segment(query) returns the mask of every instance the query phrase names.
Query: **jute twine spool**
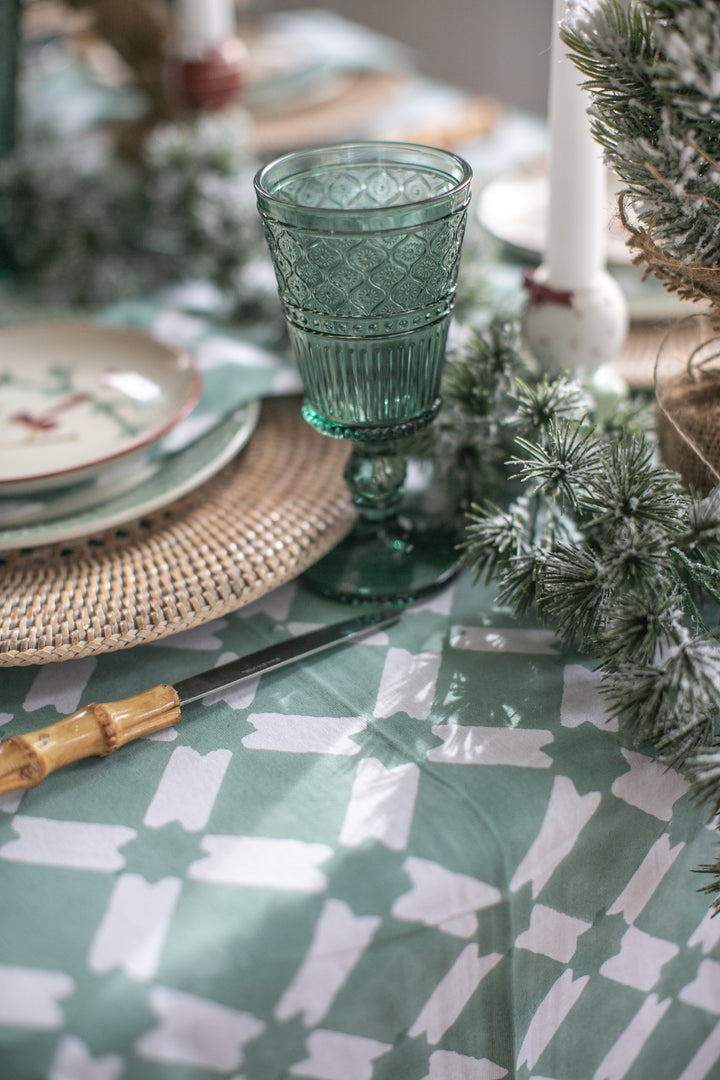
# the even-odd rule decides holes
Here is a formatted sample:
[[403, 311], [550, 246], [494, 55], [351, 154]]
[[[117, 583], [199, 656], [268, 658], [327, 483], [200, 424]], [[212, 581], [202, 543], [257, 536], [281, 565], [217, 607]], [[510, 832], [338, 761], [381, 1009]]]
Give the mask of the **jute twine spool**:
[[660, 451], [665, 464], [679, 475], [687, 486], [701, 494], [705, 495], [720, 482], [720, 369], [706, 369], [697, 361], [697, 351], [703, 351], [714, 344], [720, 346], [720, 337], [704, 341], [689, 352], [685, 372], [673, 375], [661, 381], [656, 367], [657, 432]]
[[711, 308], [708, 316], [691, 316], [670, 329], [660, 348], [655, 367], [658, 442], [665, 465], [679, 474], [686, 485], [701, 494], [706, 494], [720, 482], [720, 267], [707, 267], [683, 263], [660, 248], [653, 238], [651, 226], [647, 227], [634, 220], [628, 209], [627, 193], [622, 193], [619, 200], [620, 217], [629, 234], [628, 245], [637, 252], [632, 262], [644, 269], [643, 278], [651, 274], [661, 280], [667, 290], [691, 301], [703, 301]]

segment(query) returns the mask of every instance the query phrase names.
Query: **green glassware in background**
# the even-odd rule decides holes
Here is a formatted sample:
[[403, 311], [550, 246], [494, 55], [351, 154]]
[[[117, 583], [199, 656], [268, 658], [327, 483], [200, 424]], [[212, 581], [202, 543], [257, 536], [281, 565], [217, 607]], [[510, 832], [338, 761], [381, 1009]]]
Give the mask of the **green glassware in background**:
[[[17, 105], [18, 61], [20, 26], [20, 0], [0, 0], [0, 159], [12, 153], [15, 147], [17, 122]], [[10, 272], [10, 258], [4, 234], [10, 209], [6, 201], [0, 196], [0, 281], [6, 279]]]
[[0, 157], [10, 153], [15, 146], [16, 127], [19, 31], [20, 13], [20, 0], [0, 0]]
[[471, 169], [464, 160], [447, 151], [413, 144], [368, 142], [315, 148], [286, 155], [258, 171], [255, 181], [256, 194], [284, 311], [304, 387], [303, 416], [324, 435], [351, 440], [354, 445], [345, 474], [359, 516], [351, 535], [305, 575], [322, 593], [352, 600], [385, 600], [416, 596], [447, 574], [457, 561], [456, 536], [448, 522], [436, 523], [401, 513], [405, 466], [403, 439], [431, 422], [440, 406], [439, 390], [470, 191]]

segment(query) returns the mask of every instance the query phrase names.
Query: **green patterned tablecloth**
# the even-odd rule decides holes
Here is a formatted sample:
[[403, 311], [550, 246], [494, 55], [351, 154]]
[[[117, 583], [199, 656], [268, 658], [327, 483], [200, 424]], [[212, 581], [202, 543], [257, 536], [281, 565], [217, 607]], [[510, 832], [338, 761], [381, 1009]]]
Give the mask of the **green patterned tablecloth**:
[[[366, 640], [186, 707], [179, 727], [128, 746], [114, 756], [61, 769], [35, 790], [0, 797], [0, 1080], [717, 1080], [720, 1076], [720, 918], [711, 920], [696, 868], [716, 857], [716, 836], [688, 797], [686, 781], [628, 744], [606, 719], [592, 661], [561, 653], [548, 630], [515, 623], [467, 573], [446, 591]], [[348, 613], [294, 583], [231, 615], [150, 645], [89, 658], [0, 672], [0, 736], [40, 728], [92, 701], [116, 700], [165, 680], [171, 682]], [[226, 410], [233, 371], [248, 396], [287, 392], [297, 381], [291, 366], [274, 367], [258, 344], [214, 332], [194, 317], [141, 304], [121, 307], [107, 319], [146, 328], [195, 351], [204, 373], [207, 413]], [[474, 160], [477, 193], [483, 180], [540, 152], [533, 128], [510, 116]], [[496, 279], [497, 292], [518, 294], [520, 269], [515, 263]]]
[[[684, 780], [629, 746], [605, 719], [592, 664], [559, 652], [549, 631], [514, 624], [468, 576], [391, 627], [351, 646], [187, 707], [181, 725], [111, 756], [60, 770], [34, 791], [0, 797], [0, 1077], [4, 1080], [278, 1080], [289, 1076], [331, 1080], [699, 1080], [720, 1075], [720, 919], [711, 922], [694, 868], [714, 856], [714, 836], [688, 798]], [[226, 618], [155, 644], [90, 659], [5, 672], [0, 707], [3, 734], [40, 727], [92, 700], [116, 699], [162, 680], [171, 681], [344, 614], [295, 583]]]

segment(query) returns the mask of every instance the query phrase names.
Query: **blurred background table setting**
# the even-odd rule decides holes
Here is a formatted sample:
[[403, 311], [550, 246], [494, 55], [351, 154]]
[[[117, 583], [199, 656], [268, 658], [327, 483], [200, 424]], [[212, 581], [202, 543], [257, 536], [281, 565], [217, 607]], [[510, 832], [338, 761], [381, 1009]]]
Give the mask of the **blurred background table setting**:
[[[0, 1080], [280, 1080], [705, 1080], [720, 1070], [720, 929], [711, 916], [718, 903], [717, 615], [720, 532], [715, 429], [715, 256], [704, 212], [716, 196], [697, 179], [712, 160], [702, 125], [716, 103], [702, 76], [715, 57], [705, 4], [683, 14], [633, 0], [626, 11], [606, 1], [480, 4], [307, 7], [241, 0], [0, 0], [0, 740]], [[396, 438], [408, 467], [403, 502], [444, 516], [456, 539], [454, 566], [435, 590], [349, 605], [312, 586], [312, 574], [352, 531], [362, 496], [347, 487], [352, 434], [309, 410], [278, 287], [291, 260], [262, 219], [262, 167], [289, 153], [373, 141], [429, 147], [473, 172], [466, 221], [400, 244], [377, 231], [363, 251], [352, 319], [371, 337], [374, 296], [398, 288], [387, 267], [406, 259], [405, 296], [418, 297], [442, 260], [453, 309], [440, 402]], [[197, 695], [122, 747], [132, 696], [185, 680], [364, 613], [396, 616], [351, 644]], [[634, 104], [607, 105], [632, 47], [631, 71], [652, 98], [653, 154], [631, 141]], [[319, 244], [291, 272], [332, 304], [334, 255]], [[689, 116], [674, 160], [659, 103], [672, 91]], [[56, 771], [42, 779], [49, 738], [22, 739], [72, 715]], [[694, 57], [697, 78], [682, 95], [671, 81], [676, 57]], [[84, 723], [96, 724], [101, 756], [79, 761]], [[673, 217], [697, 240], [690, 256], [678, 243]], [[665, 168], [657, 187], [680, 201], [674, 216], [650, 183]], [[382, 448], [362, 448], [376, 483]], [[446, 190], [419, 199], [423, 214]]]

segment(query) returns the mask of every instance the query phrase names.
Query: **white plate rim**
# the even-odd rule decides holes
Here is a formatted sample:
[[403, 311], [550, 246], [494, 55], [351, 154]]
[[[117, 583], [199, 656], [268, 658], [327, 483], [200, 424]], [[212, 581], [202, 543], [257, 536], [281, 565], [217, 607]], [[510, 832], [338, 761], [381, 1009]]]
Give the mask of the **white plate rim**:
[[[480, 190], [476, 210], [478, 221], [493, 237], [514, 250], [532, 257], [542, 257], [545, 240], [546, 224], [545, 219], [548, 197], [548, 179], [546, 174], [540, 173], [527, 174], [520, 172], [494, 177]], [[633, 257], [613, 222], [617, 216], [614, 202], [608, 193], [607, 260], [611, 266], [630, 266]], [[529, 195], [532, 210], [539, 215], [534, 235], [520, 224], [523, 214], [513, 213], [513, 207]], [[529, 212], [525, 201], [525, 213]]]
[[111, 335], [116, 339], [127, 338], [132, 342], [150, 343], [174, 359], [178, 365], [184, 365], [191, 378], [188, 392], [179, 407], [157, 427], [152, 429], [115, 452], [95, 458], [78, 466], [5, 479], [0, 474], [0, 491], [1, 495], [28, 493], [55, 486], [63, 486], [85, 479], [95, 471], [149, 446], [169, 431], [192, 410], [200, 398], [203, 380], [201, 371], [194, 359], [186, 350], [174, 347], [150, 333], [132, 327], [108, 326], [90, 321], [76, 320], [59, 320], [55, 322], [23, 323], [0, 327], [0, 350], [5, 338], [24, 333], [56, 334], [66, 330], [76, 333], [94, 333], [102, 336]]
[[[159, 476], [172, 462], [194, 453], [202, 442], [227, 430], [227, 439], [216, 454], [207, 459], [175, 485], [142, 499], [142, 485], [135, 490], [137, 501], [120, 510], [115, 504], [117, 500], [109, 499], [109, 505], [100, 504], [68, 517], [26, 526], [11, 526], [0, 529], [0, 552], [67, 542], [107, 531], [160, 510], [195, 490], [218, 472], [236, 456], [249, 440], [259, 420], [261, 404], [259, 399], [245, 403], [219, 425], [192, 444], [161, 464], [155, 476]], [[129, 499], [132, 491], [124, 495]]]

